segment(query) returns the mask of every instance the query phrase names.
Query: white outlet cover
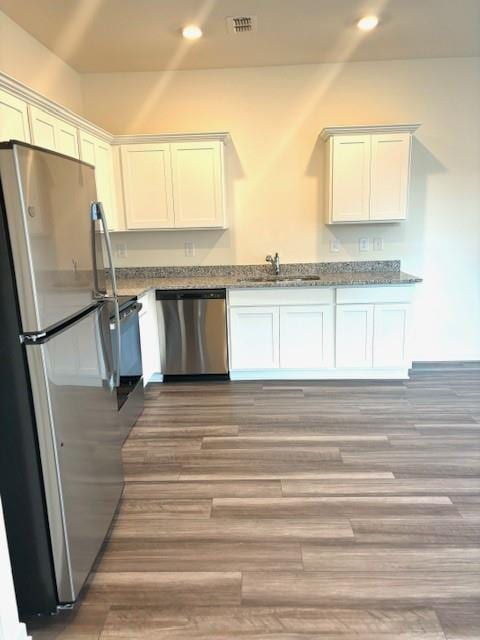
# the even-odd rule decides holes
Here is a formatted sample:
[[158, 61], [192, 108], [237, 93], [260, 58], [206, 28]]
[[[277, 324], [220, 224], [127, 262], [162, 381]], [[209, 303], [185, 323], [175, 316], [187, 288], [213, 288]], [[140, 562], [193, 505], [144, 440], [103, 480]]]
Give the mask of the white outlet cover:
[[370, 243], [369, 238], [359, 238], [358, 245], [359, 243], [359, 251], [362, 252], [368, 252], [370, 249]]
[[117, 256], [117, 257], [122, 258], [127, 257], [128, 252], [127, 249], [127, 245], [124, 243], [119, 243], [115, 245], [115, 252]]
[[190, 241], [186, 241], [184, 244], [184, 252], [186, 257], [191, 257], [195, 256], [195, 246], [194, 242]]
[[340, 250], [341, 245], [339, 240], [338, 239], [334, 239], [330, 241], [330, 252], [335, 253], [339, 252]]
[[373, 241], [373, 247], [374, 251], [383, 251], [384, 241], [383, 243], [383, 238], [379, 237], [381, 238], [374, 238]]

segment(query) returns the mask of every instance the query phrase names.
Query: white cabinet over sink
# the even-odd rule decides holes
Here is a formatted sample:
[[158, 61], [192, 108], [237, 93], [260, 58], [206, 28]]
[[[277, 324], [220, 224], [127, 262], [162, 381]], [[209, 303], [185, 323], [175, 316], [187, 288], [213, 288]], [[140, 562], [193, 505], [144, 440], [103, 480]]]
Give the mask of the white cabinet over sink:
[[325, 202], [328, 224], [395, 222], [405, 220], [407, 216], [411, 147], [412, 136], [419, 124], [394, 125], [332, 127], [322, 130], [321, 137], [325, 141], [326, 153], [326, 195]]
[[409, 351], [410, 311], [414, 285], [392, 285], [331, 288], [315, 287], [235, 289], [229, 291], [229, 332], [230, 374], [233, 379], [405, 379], [412, 364]]
[[205, 134], [185, 135], [173, 134], [169, 136], [139, 136], [134, 138], [127, 136], [124, 142], [121, 136], [116, 140], [122, 142], [120, 146], [126, 221], [127, 228], [132, 230], [151, 229], [205, 229], [226, 227], [224, 149], [227, 134]]

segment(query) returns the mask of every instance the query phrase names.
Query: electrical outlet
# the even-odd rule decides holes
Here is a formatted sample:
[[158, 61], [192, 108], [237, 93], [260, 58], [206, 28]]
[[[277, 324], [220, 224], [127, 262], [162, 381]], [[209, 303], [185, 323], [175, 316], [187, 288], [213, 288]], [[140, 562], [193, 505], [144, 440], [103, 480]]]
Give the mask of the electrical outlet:
[[119, 243], [115, 245], [115, 250], [116, 256], [120, 258], [124, 258], [127, 257], [128, 253], [127, 246], [125, 243]]
[[359, 238], [358, 243], [360, 252], [366, 252], [370, 251], [370, 242], [369, 238]]
[[339, 240], [338, 239], [334, 239], [330, 241], [330, 252], [332, 253], [336, 253], [340, 251], [340, 249], [341, 245]]
[[373, 250], [376, 251], [383, 251], [383, 247], [384, 243], [383, 242], [383, 238], [379, 237], [373, 239]]
[[188, 241], [184, 243], [184, 252], [186, 257], [194, 257], [195, 255], [195, 246], [194, 242], [190, 241]]

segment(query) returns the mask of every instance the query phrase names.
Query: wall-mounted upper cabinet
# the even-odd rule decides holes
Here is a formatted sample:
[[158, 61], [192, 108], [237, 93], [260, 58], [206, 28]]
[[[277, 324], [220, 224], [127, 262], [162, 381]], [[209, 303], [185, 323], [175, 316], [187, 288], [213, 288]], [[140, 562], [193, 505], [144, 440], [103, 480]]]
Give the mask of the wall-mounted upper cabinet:
[[35, 106], [31, 105], [29, 107], [30, 116], [31, 136], [32, 144], [49, 149], [53, 150], [68, 156], [79, 158], [79, 153], [77, 131], [76, 127]]
[[103, 204], [109, 230], [115, 231], [120, 228], [119, 218], [115, 194], [115, 190], [114, 171], [111, 145], [103, 140], [81, 130], [79, 131], [80, 159], [87, 163], [92, 164], [95, 168], [95, 177], [97, 189], [97, 197]]
[[321, 135], [326, 144], [326, 200], [327, 220], [328, 224], [354, 223], [391, 222], [406, 220], [407, 211], [412, 134], [417, 130], [418, 124], [406, 125], [387, 125], [355, 127], [332, 127], [323, 130]]
[[30, 134], [28, 118], [27, 103], [13, 95], [0, 89], [0, 141], [17, 140], [25, 142], [30, 142]]
[[155, 137], [157, 141], [140, 142], [141, 136], [135, 142], [121, 145], [122, 172], [127, 229], [144, 229], [190, 229], [226, 228], [225, 204], [224, 145], [226, 134], [196, 134], [190, 138], [186, 136]]

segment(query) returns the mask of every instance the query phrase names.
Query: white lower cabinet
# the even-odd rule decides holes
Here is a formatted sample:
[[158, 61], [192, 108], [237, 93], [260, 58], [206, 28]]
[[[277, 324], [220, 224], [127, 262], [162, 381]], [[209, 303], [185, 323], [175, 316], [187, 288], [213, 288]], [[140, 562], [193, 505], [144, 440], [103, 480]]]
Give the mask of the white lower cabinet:
[[334, 322], [332, 305], [306, 305], [304, 306], [290, 306], [280, 307], [280, 367], [295, 369], [318, 369], [334, 367]]
[[336, 306], [336, 366], [348, 368], [372, 368], [373, 356], [372, 352], [374, 309], [373, 305], [349, 304]]
[[379, 368], [404, 367], [408, 367], [410, 363], [409, 342], [409, 328], [410, 304], [381, 304], [375, 305], [374, 314], [373, 361], [373, 366]]
[[142, 362], [144, 385], [145, 387], [155, 374], [160, 373], [160, 355], [155, 296], [155, 290], [150, 290], [139, 298], [142, 308], [139, 313], [140, 338], [141, 346]]
[[409, 344], [412, 286], [332, 288], [315, 288], [311, 289], [293, 288], [251, 289], [234, 290], [229, 293], [230, 361], [231, 379], [303, 379], [408, 378], [408, 371], [411, 366]]
[[230, 309], [230, 345], [231, 365], [232, 369], [275, 369], [279, 367], [279, 308], [272, 306], [236, 307]]

